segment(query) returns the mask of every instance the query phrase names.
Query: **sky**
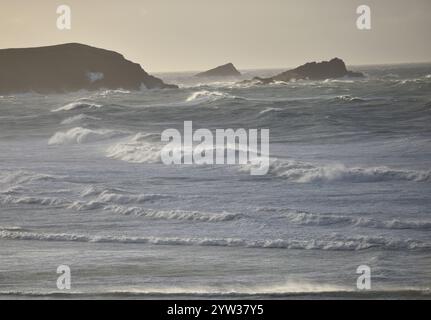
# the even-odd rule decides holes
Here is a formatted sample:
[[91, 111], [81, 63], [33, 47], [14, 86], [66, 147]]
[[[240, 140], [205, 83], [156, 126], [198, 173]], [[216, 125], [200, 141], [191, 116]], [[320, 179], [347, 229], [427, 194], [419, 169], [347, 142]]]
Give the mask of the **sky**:
[[[186, 71], [197, 71], [209, 69], [231, 61], [239, 69], [283, 68], [292, 67], [311, 61], [319, 61], [339, 57], [349, 65], [431, 62], [431, 20], [429, 16], [431, 11], [431, 0], [122, 0], [43, 0], [39, 1], [17, 0], [0, 0], [0, 48], [16, 48], [41, 46], [72, 42], [77, 42], [112, 50], [122, 53], [129, 59], [140, 64], [149, 72]], [[71, 30], [58, 30], [56, 23], [58, 16], [57, 7], [64, 4], [69, 5], [72, 13]], [[371, 9], [371, 30], [358, 30], [356, 23], [358, 16], [356, 10], [359, 5], [368, 5]]]

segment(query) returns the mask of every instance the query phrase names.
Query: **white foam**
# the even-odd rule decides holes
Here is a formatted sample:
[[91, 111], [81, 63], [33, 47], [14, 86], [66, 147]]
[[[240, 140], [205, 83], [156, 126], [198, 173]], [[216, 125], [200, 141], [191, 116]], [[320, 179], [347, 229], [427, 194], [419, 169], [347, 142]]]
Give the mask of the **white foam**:
[[161, 151], [163, 147], [162, 143], [157, 143], [146, 141], [147, 138], [153, 136], [151, 135], [139, 133], [127, 142], [123, 142], [112, 146], [107, 149], [107, 157], [128, 162], [135, 163], [156, 163], [160, 162], [161, 158]]
[[87, 189], [89, 190], [84, 191], [84, 197], [92, 195], [97, 195], [95, 198], [89, 201], [76, 201], [69, 205], [68, 208], [80, 211], [87, 210], [91, 210], [100, 209], [108, 210], [109, 207], [106, 205], [113, 204], [129, 204], [134, 203], [138, 204], [142, 203], [158, 201], [158, 200], [171, 198], [171, 196], [158, 194], [141, 194], [137, 195], [129, 194], [121, 194], [112, 192], [107, 190], [99, 193], [95, 190]]
[[105, 236], [60, 233], [62, 234], [48, 233], [40, 233], [2, 230], [0, 233], [0, 239], [9, 240], [59, 241], [62, 242], [87, 242], [137, 244], [195, 246], [236, 247], [271, 249], [321, 250], [328, 250], [355, 251], [364, 250], [372, 248], [378, 248], [386, 250], [417, 250], [424, 249], [429, 250], [431, 245], [420, 241], [410, 239], [404, 240], [395, 240], [382, 237], [373, 237], [363, 236], [348, 238], [340, 236], [334, 236], [329, 239], [321, 240], [299, 240], [291, 239], [287, 240], [279, 239], [249, 240], [234, 238], [185, 238], [163, 237], [144, 237], [122, 236], [117, 235], [113, 236], [103, 235]]
[[13, 186], [30, 183], [38, 181], [50, 181], [62, 178], [57, 176], [37, 173], [21, 170], [14, 171], [8, 172], [6, 171], [0, 172], [0, 183], [6, 185]]
[[100, 120], [100, 118], [89, 116], [84, 114], [80, 114], [75, 116], [74, 116], [64, 119], [61, 123], [61, 124], [66, 125], [72, 124], [79, 123], [85, 120]]
[[85, 187], [85, 188], [81, 193], [81, 197], [97, 196], [103, 193], [126, 193], [126, 191], [121, 189], [116, 188], [112, 188], [101, 185], [92, 185]]
[[170, 198], [170, 196], [158, 194], [141, 194], [137, 195], [127, 194], [123, 194], [113, 193], [108, 191], [102, 193], [97, 197], [95, 201], [106, 203], [117, 203], [121, 204], [140, 203], [148, 202], [158, 200]]
[[402, 220], [398, 219], [384, 220], [380, 220], [369, 218], [350, 216], [319, 214], [315, 214], [306, 212], [302, 212], [287, 210], [284, 215], [290, 223], [302, 225], [317, 226], [340, 225], [351, 225], [363, 227], [386, 229], [405, 229], [426, 230], [431, 229], [431, 221], [419, 220]]
[[314, 293], [347, 292], [352, 291], [351, 289], [336, 285], [322, 284], [315, 284], [303, 281], [290, 280], [283, 283], [257, 284], [235, 284], [229, 285], [223, 284], [219, 284], [215, 287], [211, 286], [189, 286], [163, 287], [130, 288], [122, 290], [115, 290], [113, 294], [151, 295], [183, 295], [212, 296], [242, 296], [265, 295], [279, 295], [301, 293]]
[[100, 108], [103, 106], [101, 105], [96, 103], [83, 101], [75, 101], [77, 102], [73, 102], [61, 107], [52, 110], [52, 112], [68, 111], [84, 109], [89, 109]]
[[217, 222], [228, 221], [235, 220], [241, 216], [237, 214], [227, 213], [211, 213], [195, 211], [173, 210], [166, 210], [168, 211], [150, 209], [135, 207], [109, 206], [104, 209], [118, 214], [127, 215], [134, 215], [157, 219], [176, 220], [205, 221], [203, 222]]
[[67, 202], [66, 200], [54, 197], [44, 197], [22, 196], [12, 196], [9, 195], [5, 196], [0, 196], [0, 203], [5, 204], [17, 204], [32, 205], [53, 206], [64, 206]]
[[259, 114], [265, 114], [267, 113], [281, 111], [282, 109], [280, 108], [267, 108], [265, 109], [260, 111]]
[[[161, 152], [164, 146], [164, 144], [160, 142], [160, 135], [139, 133], [127, 142], [120, 142], [108, 148], [106, 152], [107, 157], [132, 163], [161, 163]], [[250, 150], [247, 145], [241, 145], [229, 143], [221, 147], [217, 145], [208, 147], [214, 151], [214, 155], [219, 150], [224, 150], [226, 156], [228, 151], [241, 151], [250, 154], [250, 157], [257, 157], [258, 153], [257, 150]], [[183, 156], [192, 154], [197, 146], [195, 143], [192, 147], [184, 147], [179, 144], [176, 146], [170, 146], [170, 150], [181, 152]]]
[[200, 90], [193, 93], [186, 99], [186, 102], [190, 104], [199, 104], [205, 102], [211, 102], [216, 101], [222, 99], [228, 98], [232, 99], [236, 99], [236, 97], [223, 92], [217, 91]]
[[131, 92], [131, 91], [120, 89], [117, 89], [113, 90], [105, 90], [97, 94], [100, 96], [104, 97], [117, 94], [130, 94]]
[[[269, 173], [279, 177], [283, 177], [298, 183], [325, 182], [339, 181], [354, 182], [367, 182], [394, 181], [400, 180], [422, 182], [429, 181], [431, 177], [431, 171], [392, 169], [384, 166], [380, 167], [355, 167], [349, 168], [341, 164], [325, 165], [320, 166], [307, 163], [290, 160], [272, 160], [270, 166]], [[241, 171], [249, 171], [252, 165], [242, 165], [240, 168]]]
[[123, 137], [130, 134], [130, 133], [123, 131], [116, 130], [102, 129], [93, 130], [85, 128], [77, 127], [65, 132], [58, 132], [53, 135], [50, 139], [48, 143], [50, 145], [73, 144], [79, 144], [92, 142], [116, 138]]
[[9, 195], [15, 194], [21, 191], [22, 189], [22, 187], [20, 186], [9, 186], [11, 187], [1, 188], [0, 189], [0, 194]]
[[348, 102], [364, 102], [365, 100], [361, 98], [357, 97], [355, 97], [348, 95], [343, 95], [335, 97], [335, 100], [343, 101]]
[[19, 231], [23, 231], [24, 229], [20, 227], [14, 226], [0, 226], [0, 231], [15, 231], [13, 232]]

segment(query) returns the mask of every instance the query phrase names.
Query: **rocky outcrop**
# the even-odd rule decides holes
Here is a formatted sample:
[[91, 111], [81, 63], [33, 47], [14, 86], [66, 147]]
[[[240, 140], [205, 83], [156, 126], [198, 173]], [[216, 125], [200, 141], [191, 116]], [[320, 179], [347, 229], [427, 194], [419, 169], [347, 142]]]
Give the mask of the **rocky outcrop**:
[[229, 64], [226, 64], [204, 72], [196, 74], [195, 77], [234, 77], [241, 76], [241, 74], [235, 67], [232, 63], [227, 63]]
[[359, 72], [354, 72], [347, 70], [346, 66], [343, 60], [336, 58], [329, 61], [307, 63], [294, 69], [286, 71], [277, 75], [273, 77], [267, 78], [261, 78], [257, 77], [252, 80], [257, 81], [265, 84], [275, 82], [277, 81], [288, 82], [292, 80], [316, 80], [333, 79], [345, 77], [363, 77], [364, 75]]
[[65, 44], [45, 47], [14, 49], [0, 49], [0, 94], [20, 93], [29, 92], [48, 93], [77, 91], [82, 89], [89, 90], [97, 90], [102, 88], [111, 89], [117, 89], [138, 90], [143, 86], [150, 89], [155, 88], [177, 88], [177, 86], [165, 84], [162, 80], [150, 75], [142, 69], [140, 65], [127, 60], [119, 53], [76, 43]]

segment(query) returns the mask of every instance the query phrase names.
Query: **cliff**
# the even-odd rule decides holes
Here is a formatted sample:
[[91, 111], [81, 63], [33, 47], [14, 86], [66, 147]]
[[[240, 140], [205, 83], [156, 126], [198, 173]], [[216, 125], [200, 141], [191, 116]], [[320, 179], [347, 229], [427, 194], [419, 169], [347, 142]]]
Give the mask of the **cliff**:
[[226, 64], [204, 72], [196, 74], [195, 77], [228, 77], [241, 76], [241, 74], [235, 67], [232, 63], [227, 63], [229, 64]]
[[127, 60], [119, 53], [75, 43], [65, 44], [45, 47], [14, 49], [0, 49], [0, 94], [21, 93], [32, 91], [40, 93], [70, 92], [83, 89], [90, 90], [97, 90], [102, 88], [111, 89], [121, 88], [131, 90], [139, 90], [142, 85], [148, 88], [177, 88], [177, 86], [165, 84], [162, 80], [150, 75], [143, 70], [140, 65]]

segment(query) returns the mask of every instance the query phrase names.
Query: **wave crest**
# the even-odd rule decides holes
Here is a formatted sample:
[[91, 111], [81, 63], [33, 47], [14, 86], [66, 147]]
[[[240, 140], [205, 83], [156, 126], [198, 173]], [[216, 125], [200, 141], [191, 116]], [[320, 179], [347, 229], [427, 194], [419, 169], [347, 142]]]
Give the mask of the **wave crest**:
[[156, 163], [160, 162], [161, 158], [161, 151], [163, 147], [160, 143], [154, 143], [146, 140], [150, 137], [150, 139], [153, 135], [138, 133], [129, 142], [119, 143], [108, 148], [107, 151], [107, 157], [118, 160], [134, 163]]
[[358, 97], [354, 97], [349, 95], [343, 95], [335, 97], [334, 101], [349, 102], [364, 102], [367, 100]]
[[211, 213], [195, 211], [173, 210], [165, 211], [133, 207], [110, 206], [105, 208], [105, 210], [109, 210], [115, 213], [126, 215], [134, 215], [141, 216], [158, 219], [177, 220], [188, 220], [193, 221], [212, 222], [216, 222], [229, 221], [234, 220], [240, 217], [240, 214], [224, 213]]
[[431, 249], [431, 245], [420, 241], [410, 239], [402, 240], [394, 240], [381, 237], [369, 237], [365, 236], [346, 238], [336, 235], [327, 240], [290, 240], [276, 239], [250, 240], [230, 238], [182, 238], [148, 237], [116, 236], [95, 236], [76, 234], [57, 234], [11, 231], [2, 230], [0, 233], [0, 239], [9, 240], [24, 240], [47, 241], [72, 242], [83, 242], [137, 244], [164, 245], [197, 246], [232, 247], [258, 248], [267, 249], [285, 249], [308, 250], [356, 251], [365, 250], [373, 248], [378, 248], [384, 250], [427, 250]]
[[[349, 168], [341, 164], [327, 165], [318, 166], [313, 164], [289, 160], [273, 160], [270, 165], [269, 173], [278, 177], [282, 177], [300, 183], [323, 182], [343, 181], [346, 182], [363, 182], [400, 181], [408, 181], [425, 182], [431, 180], [431, 171], [392, 169], [384, 166], [380, 167], [367, 167], [369, 168], [355, 167]], [[240, 171], [249, 171], [252, 165], [244, 165], [240, 167]]]
[[217, 91], [212, 91], [202, 90], [192, 93], [186, 100], [187, 102], [191, 102], [193, 101], [198, 102], [202, 102], [213, 101], [229, 97], [229, 95], [225, 93]]
[[67, 201], [59, 198], [51, 197], [36, 197], [28, 196], [16, 197], [8, 195], [6, 196], [0, 196], [0, 203], [5, 204], [18, 204], [31, 205], [54, 206], [61, 206], [66, 205]]
[[431, 221], [423, 221], [391, 219], [392, 220], [380, 220], [369, 218], [338, 215], [318, 214], [296, 211], [292, 211], [288, 210], [284, 215], [290, 223], [308, 226], [320, 226], [343, 225], [348, 225], [371, 228], [384, 229], [403, 229], [426, 230], [431, 230]]
[[101, 105], [93, 102], [83, 101], [75, 101], [77, 102], [73, 102], [61, 107], [52, 110], [52, 112], [68, 111], [86, 109], [91, 109], [100, 108], [103, 106]]
[[123, 137], [130, 134], [130, 133], [124, 131], [104, 129], [93, 130], [81, 127], [77, 127], [65, 132], [58, 132], [53, 135], [50, 139], [48, 143], [50, 145], [79, 144], [93, 142], [97, 141], [110, 139]]
[[84, 114], [80, 114], [75, 116], [74, 116], [64, 119], [60, 124], [67, 125], [78, 123], [87, 120], [100, 120], [100, 118], [89, 116]]
[[22, 170], [8, 172], [6, 171], [0, 172], [0, 183], [3, 184], [15, 186], [17, 185], [30, 183], [38, 181], [49, 181], [56, 180], [61, 177], [59, 177], [52, 175], [30, 172]]

